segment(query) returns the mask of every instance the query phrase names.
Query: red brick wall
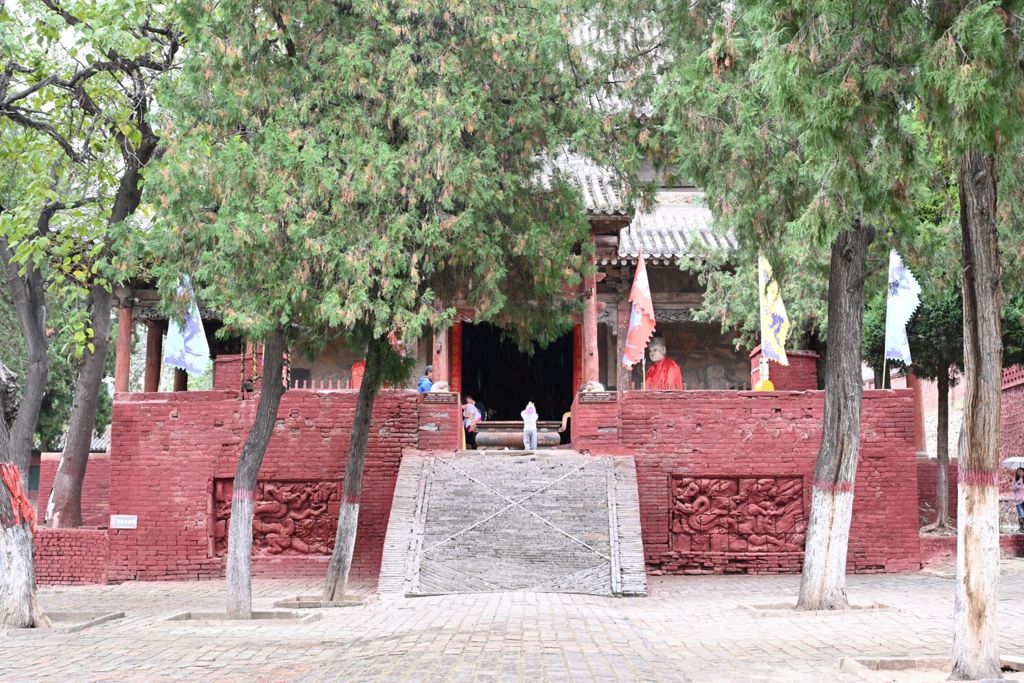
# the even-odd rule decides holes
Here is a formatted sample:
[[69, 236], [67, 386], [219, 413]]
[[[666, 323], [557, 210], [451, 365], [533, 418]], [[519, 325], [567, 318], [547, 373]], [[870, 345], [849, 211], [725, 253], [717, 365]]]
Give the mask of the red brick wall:
[[[924, 525], [935, 522], [935, 504], [937, 471], [936, 466], [936, 460], [927, 458], [917, 458], [919, 524]], [[948, 475], [948, 489], [949, 511], [951, 522], [955, 525], [957, 517], [957, 458], [951, 458]]]
[[[597, 453], [634, 455], [637, 467], [644, 545], [649, 567], [671, 572], [776, 572], [800, 570], [801, 553], [675, 552], [670, 545], [671, 494], [669, 485], [672, 475], [704, 477], [803, 477], [804, 520], [809, 513], [813, 471], [820, 443], [823, 402], [823, 392], [686, 392], [622, 392], [614, 402], [587, 403], [578, 398], [573, 411], [573, 445]], [[867, 391], [864, 398], [862, 434], [848, 562], [850, 571], [893, 571], [919, 568], [920, 554], [917, 513], [917, 471], [914, 446], [912, 393], [908, 391]]]
[[1002, 395], [1001, 424], [1001, 458], [1024, 455], [1024, 383], [1016, 382], [1004, 384]]
[[39, 585], [72, 585], [98, 583], [106, 583], [106, 570], [108, 558], [108, 539], [106, 530], [78, 529], [54, 529], [39, 527], [34, 537], [34, 552], [36, 579]]
[[216, 390], [233, 390], [238, 391], [240, 388], [241, 374], [241, 360], [242, 356], [238, 354], [223, 354], [215, 357], [213, 361], [213, 388]]
[[[818, 390], [817, 368], [818, 354], [807, 351], [786, 351], [789, 366], [784, 366], [770, 361], [769, 377], [776, 391]], [[751, 387], [755, 387], [760, 378], [760, 345], [750, 353], [751, 369]]]
[[[213, 478], [233, 477], [237, 458], [255, 415], [257, 400], [237, 400], [237, 393], [217, 391], [119, 395], [114, 405], [111, 457], [110, 513], [138, 515], [137, 530], [110, 530], [110, 580], [218, 577], [223, 571], [223, 558], [213, 556], [211, 542]], [[405, 447], [455, 448], [459, 438], [457, 401], [447, 405], [427, 404], [415, 392], [385, 391], [376, 400], [368, 445], [353, 575], [372, 575], [378, 571], [401, 452]], [[343, 476], [357, 391], [323, 392], [289, 390], [282, 399], [276, 427], [259, 475], [267, 480], [339, 480]], [[322, 576], [327, 566], [324, 557], [281, 557], [256, 560], [255, 573]]]
[[[82, 491], [82, 526], [106, 526], [109, 520], [109, 479], [110, 459], [108, 453], [90, 453]], [[41, 455], [39, 489], [37, 508], [37, 519], [43, 520], [61, 453], [45, 453]]]

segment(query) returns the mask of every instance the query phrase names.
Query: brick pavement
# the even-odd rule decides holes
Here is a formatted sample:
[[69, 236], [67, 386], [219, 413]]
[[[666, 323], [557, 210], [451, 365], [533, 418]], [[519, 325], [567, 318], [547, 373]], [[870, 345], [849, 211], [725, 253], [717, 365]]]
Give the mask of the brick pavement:
[[[650, 598], [624, 598], [518, 592], [413, 598], [378, 598], [363, 606], [324, 610], [321, 620], [302, 624], [265, 622], [204, 625], [163, 620], [182, 611], [212, 611], [222, 607], [222, 581], [50, 588], [40, 591], [44, 607], [55, 610], [116, 610], [128, 613], [124, 619], [69, 634], [39, 632], [25, 637], [0, 636], [0, 679], [7, 681], [154, 681], [177, 680], [260, 681], [555, 681], [852, 681], [859, 679], [837, 669], [841, 656], [942, 656], [949, 652], [953, 587], [951, 577], [920, 573], [850, 576], [849, 585], [854, 603], [882, 603], [893, 608], [820, 615], [797, 614], [787, 611], [761, 616], [746, 607], [794, 600], [799, 576], [677, 576], [649, 577]], [[1024, 609], [1024, 560], [1005, 561], [999, 610], [1004, 653], [1024, 654]], [[256, 609], [269, 609], [276, 600], [316, 590], [311, 580], [259, 580], [255, 583]]]

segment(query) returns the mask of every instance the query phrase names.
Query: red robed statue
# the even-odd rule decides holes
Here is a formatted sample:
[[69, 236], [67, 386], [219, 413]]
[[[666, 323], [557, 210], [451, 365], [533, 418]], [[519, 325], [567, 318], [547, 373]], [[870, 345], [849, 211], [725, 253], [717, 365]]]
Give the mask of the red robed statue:
[[656, 338], [650, 341], [648, 352], [651, 362], [646, 371], [645, 386], [646, 390], [683, 390], [684, 386], [679, 365], [674, 361], [666, 356], [666, 345], [664, 339]]

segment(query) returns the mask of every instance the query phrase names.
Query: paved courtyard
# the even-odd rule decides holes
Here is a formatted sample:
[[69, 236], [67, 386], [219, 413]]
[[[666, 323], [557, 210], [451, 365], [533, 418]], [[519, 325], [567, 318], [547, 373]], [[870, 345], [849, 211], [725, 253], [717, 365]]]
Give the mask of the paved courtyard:
[[[951, 636], [953, 581], [950, 575], [920, 574], [851, 576], [849, 586], [855, 604], [879, 603], [891, 607], [821, 615], [749, 609], [795, 599], [799, 577], [697, 576], [650, 577], [649, 598], [613, 598], [521, 592], [376, 600], [362, 606], [314, 611], [321, 617], [314, 622], [188, 622], [164, 620], [181, 612], [222, 610], [222, 582], [150, 583], [42, 589], [43, 605], [50, 610], [124, 611], [127, 617], [75, 633], [35, 632], [30, 635], [0, 636], [0, 678], [5, 681], [152, 681], [175, 680], [260, 681], [523, 681], [857, 681], [857, 675], [838, 671], [838, 660], [845, 656], [939, 656], [949, 654]], [[1024, 655], [1024, 560], [1004, 561], [999, 613], [1003, 653]], [[270, 609], [276, 600], [316, 591], [315, 581], [256, 581], [256, 609]]]

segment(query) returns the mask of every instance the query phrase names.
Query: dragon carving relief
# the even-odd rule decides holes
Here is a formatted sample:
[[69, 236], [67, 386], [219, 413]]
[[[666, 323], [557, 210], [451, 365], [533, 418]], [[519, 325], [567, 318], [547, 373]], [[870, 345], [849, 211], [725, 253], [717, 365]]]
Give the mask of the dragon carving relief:
[[716, 552], [735, 553], [758, 552], [803, 552], [806, 529], [803, 508], [803, 485], [801, 477], [739, 477], [704, 478], [675, 475], [671, 480], [672, 507], [670, 524], [672, 549], [681, 552]]
[[[254, 510], [252, 555], [259, 556], [300, 555], [329, 555], [333, 552], [340, 496], [340, 481], [260, 481], [257, 486]], [[213, 543], [215, 556], [226, 555], [233, 487], [231, 479], [217, 479], [214, 483], [214, 514]]]

